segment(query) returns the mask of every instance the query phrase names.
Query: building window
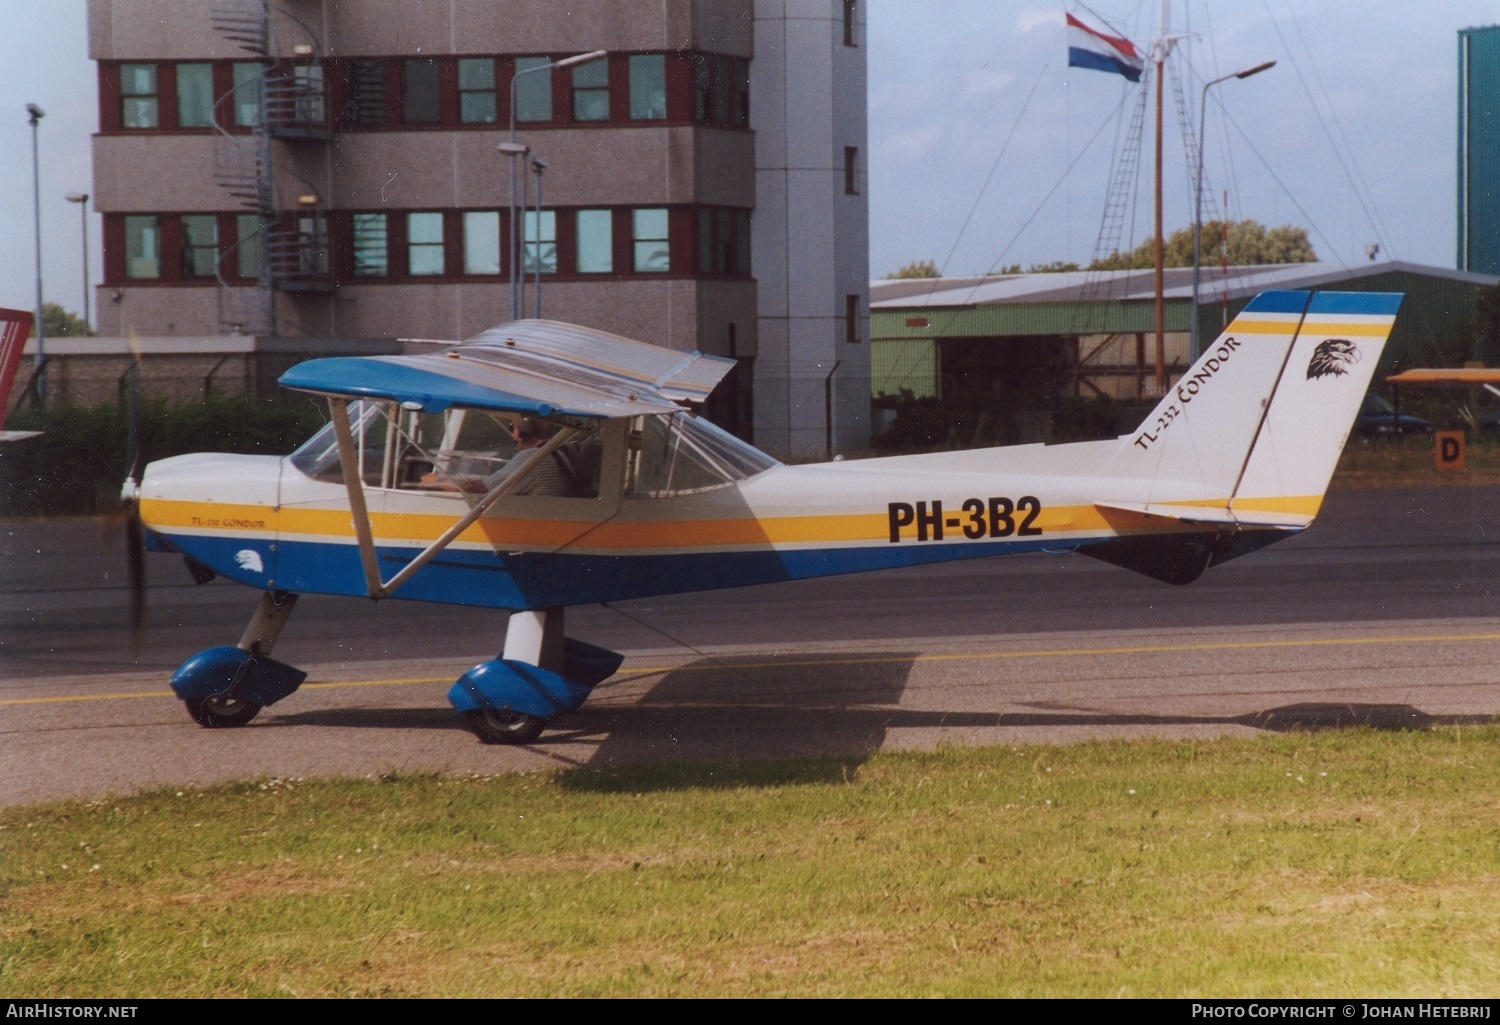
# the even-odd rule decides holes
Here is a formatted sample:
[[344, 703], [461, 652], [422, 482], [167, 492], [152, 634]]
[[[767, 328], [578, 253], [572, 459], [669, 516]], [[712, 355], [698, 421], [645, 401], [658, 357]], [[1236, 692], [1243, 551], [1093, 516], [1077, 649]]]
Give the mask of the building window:
[[666, 118], [666, 89], [665, 58], [662, 54], [631, 55], [628, 62], [629, 76], [629, 115], [632, 120], [662, 120]]
[[242, 279], [258, 279], [260, 275], [260, 218], [254, 214], [241, 214], [236, 216], [236, 264], [237, 276]]
[[704, 207], [699, 209], [699, 272], [709, 274], [749, 275], [750, 271], [750, 213], [746, 210]]
[[235, 62], [232, 67], [234, 126], [248, 128], [257, 126], [261, 120], [262, 80], [265, 70], [264, 66], [256, 62]]
[[613, 271], [613, 250], [612, 211], [605, 209], [577, 210], [576, 219], [576, 271], [581, 274], [598, 273], [609, 273]]
[[321, 125], [326, 121], [325, 110], [325, 101], [326, 91], [322, 66], [299, 66], [293, 69], [292, 76], [295, 100], [294, 108], [296, 120], [304, 124]]
[[296, 221], [296, 266], [298, 274], [319, 276], [327, 274], [329, 266], [328, 251], [328, 233], [326, 219], [320, 216], [301, 216]]
[[464, 273], [478, 275], [498, 275], [501, 269], [500, 256], [500, 217], [498, 211], [470, 211], [463, 214], [463, 227]]
[[359, 277], [385, 277], [388, 273], [387, 222], [385, 214], [356, 214], [352, 218], [353, 274]]
[[538, 215], [536, 211], [525, 211], [524, 223], [523, 273], [536, 273], [539, 265], [541, 273], [550, 274], [557, 272], [556, 216], [554, 211], [544, 210]]
[[493, 58], [460, 58], [458, 63], [459, 111], [461, 124], [486, 124], [495, 123], [497, 119], [495, 64]]
[[732, 127], [748, 127], [749, 113], [749, 65], [746, 59], [699, 53], [693, 58], [694, 68], [693, 90], [694, 102], [694, 120], [700, 123]]
[[199, 128], [211, 126], [214, 101], [213, 88], [213, 68], [210, 63], [179, 63], [176, 67], [177, 115], [178, 126], [182, 128]]
[[403, 67], [402, 120], [407, 124], [438, 124], [441, 120], [441, 110], [438, 62], [430, 57], [404, 60]]
[[853, 195], [859, 194], [858, 170], [858, 147], [845, 146], [844, 151], [844, 190], [846, 194]]
[[694, 119], [701, 123], [722, 123], [727, 113], [726, 94], [727, 80], [722, 59], [709, 55], [699, 55], [695, 58], [694, 87]]
[[140, 280], [161, 278], [161, 222], [158, 216], [127, 216], [123, 219], [125, 224], [126, 278]]
[[346, 67], [346, 102], [344, 120], [351, 125], [368, 127], [385, 125], [385, 88], [384, 65], [382, 61], [363, 59], [350, 61]]
[[637, 273], [664, 273], [670, 271], [669, 224], [668, 211], [664, 208], [644, 208], [632, 210], [633, 270]]
[[128, 129], [146, 129], [159, 127], [159, 109], [157, 91], [157, 64], [123, 64], [121, 68], [122, 126]]
[[855, 344], [861, 342], [860, 331], [860, 296], [856, 294], [846, 294], [845, 317], [846, 326], [845, 339], [846, 343]]
[[213, 215], [184, 215], [180, 217], [181, 237], [182, 276], [186, 278], [203, 277], [212, 277], [216, 275], [218, 256], [218, 240], [217, 217]]
[[845, 46], [857, 46], [857, 0], [843, 0], [843, 31], [844, 35], [843, 42]]
[[[534, 72], [518, 79], [515, 83], [515, 120], [522, 122], [543, 122], [552, 120], [552, 77], [550, 72]], [[550, 57], [521, 57], [515, 59], [515, 71], [518, 76], [523, 72], [550, 64]]]
[[608, 121], [610, 114], [609, 79], [609, 63], [606, 57], [572, 67], [573, 103], [573, 119], [580, 122], [597, 121]]
[[443, 227], [443, 214], [435, 212], [414, 212], [407, 215], [407, 234], [408, 274], [412, 276], [442, 276], [445, 271]]

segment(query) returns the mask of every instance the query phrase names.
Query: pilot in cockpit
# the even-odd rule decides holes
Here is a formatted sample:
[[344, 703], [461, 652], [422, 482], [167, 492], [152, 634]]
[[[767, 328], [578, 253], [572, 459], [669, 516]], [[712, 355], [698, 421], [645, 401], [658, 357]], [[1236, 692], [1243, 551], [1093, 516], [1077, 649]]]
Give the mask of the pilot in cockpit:
[[[554, 425], [529, 417], [517, 417], [510, 423], [510, 433], [517, 450], [502, 466], [486, 476], [451, 476], [436, 472], [425, 475], [421, 482], [424, 486], [446, 490], [459, 490], [483, 495], [516, 472], [529, 458], [532, 451], [543, 446], [558, 431]], [[580, 492], [572, 473], [562, 459], [560, 451], [554, 450], [529, 472], [508, 494], [543, 496], [578, 496]]]

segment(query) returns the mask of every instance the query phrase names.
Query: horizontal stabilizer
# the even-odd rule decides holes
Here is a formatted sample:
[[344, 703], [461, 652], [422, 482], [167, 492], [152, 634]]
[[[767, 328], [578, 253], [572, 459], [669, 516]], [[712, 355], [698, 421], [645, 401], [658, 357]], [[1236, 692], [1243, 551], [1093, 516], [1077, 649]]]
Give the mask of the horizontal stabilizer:
[[1095, 507], [1104, 512], [1117, 511], [1178, 521], [1187, 524], [1228, 525], [1279, 528], [1290, 530], [1301, 530], [1312, 522], [1313, 516], [1280, 511], [1238, 510], [1225, 507], [1181, 505], [1157, 503], [1114, 503], [1098, 502]]

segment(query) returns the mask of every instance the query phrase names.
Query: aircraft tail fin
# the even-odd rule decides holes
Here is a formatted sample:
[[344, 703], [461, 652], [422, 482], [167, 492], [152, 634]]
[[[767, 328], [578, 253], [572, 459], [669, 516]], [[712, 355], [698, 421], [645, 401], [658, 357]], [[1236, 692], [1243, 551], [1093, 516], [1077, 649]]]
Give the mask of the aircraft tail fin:
[[0, 430], [4, 425], [10, 406], [10, 395], [28, 337], [35, 319], [31, 312], [0, 308]]
[[1403, 297], [1399, 294], [1319, 292], [1312, 295], [1300, 330], [1292, 341], [1286, 365], [1232, 497], [1231, 506], [1237, 513], [1280, 512], [1316, 515], [1382, 355]]
[[1123, 489], [1107, 503], [1177, 520], [1183, 508], [1199, 508], [1201, 519], [1216, 509], [1230, 523], [1298, 529], [1315, 516], [1393, 325], [1401, 294], [1276, 291], [1258, 294], [1172, 387], [1134, 434], [1123, 437], [1109, 467]]
[[1306, 527], [1315, 517], [1391, 331], [1402, 294], [1280, 291], [1258, 294], [1171, 388], [1134, 434], [1123, 437], [1108, 464], [1117, 491], [1095, 504], [1098, 511], [1118, 532], [1115, 540], [1079, 548], [1082, 553], [1173, 583], [1190, 583], [1209, 565], [1241, 555]]

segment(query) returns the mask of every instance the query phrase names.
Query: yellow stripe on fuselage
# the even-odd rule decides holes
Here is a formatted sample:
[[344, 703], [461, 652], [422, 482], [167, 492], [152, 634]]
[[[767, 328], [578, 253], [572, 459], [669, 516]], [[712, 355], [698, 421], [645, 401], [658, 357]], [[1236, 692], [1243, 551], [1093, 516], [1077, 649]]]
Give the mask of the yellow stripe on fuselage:
[[[455, 544], [519, 549], [556, 548], [572, 545], [593, 550], [652, 551], [804, 545], [890, 543], [890, 518], [886, 512], [646, 521], [619, 519], [602, 522], [486, 516], [463, 532]], [[265, 536], [319, 542], [354, 542], [355, 536], [348, 509], [279, 508], [258, 506], [148, 500], [141, 504], [146, 525], [165, 533], [223, 537]], [[1112, 511], [1107, 518], [1092, 505], [1044, 507], [1033, 524], [1042, 530], [1041, 538], [1109, 534], [1129, 523], [1129, 528], [1161, 533], [1176, 529], [1159, 518], [1140, 517], [1137, 525], [1128, 514]], [[371, 515], [372, 532], [380, 543], [423, 545], [433, 540], [457, 518], [448, 514], [376, 512]], [[1316, 515], [1321, 503], [1320, 495], [1235, 499], [1234, 509]], [[1226, 499], [1203, 499], [1171, 503], [1201, 508], [1226, 508]], [[960, 529], [947, 528], [946, 537], [959, 542], [967, 541]], [[949, 513], [967, 521], [956, 505]], [[262, 523], [263, 527], [238, 526], [247, 523]]]

